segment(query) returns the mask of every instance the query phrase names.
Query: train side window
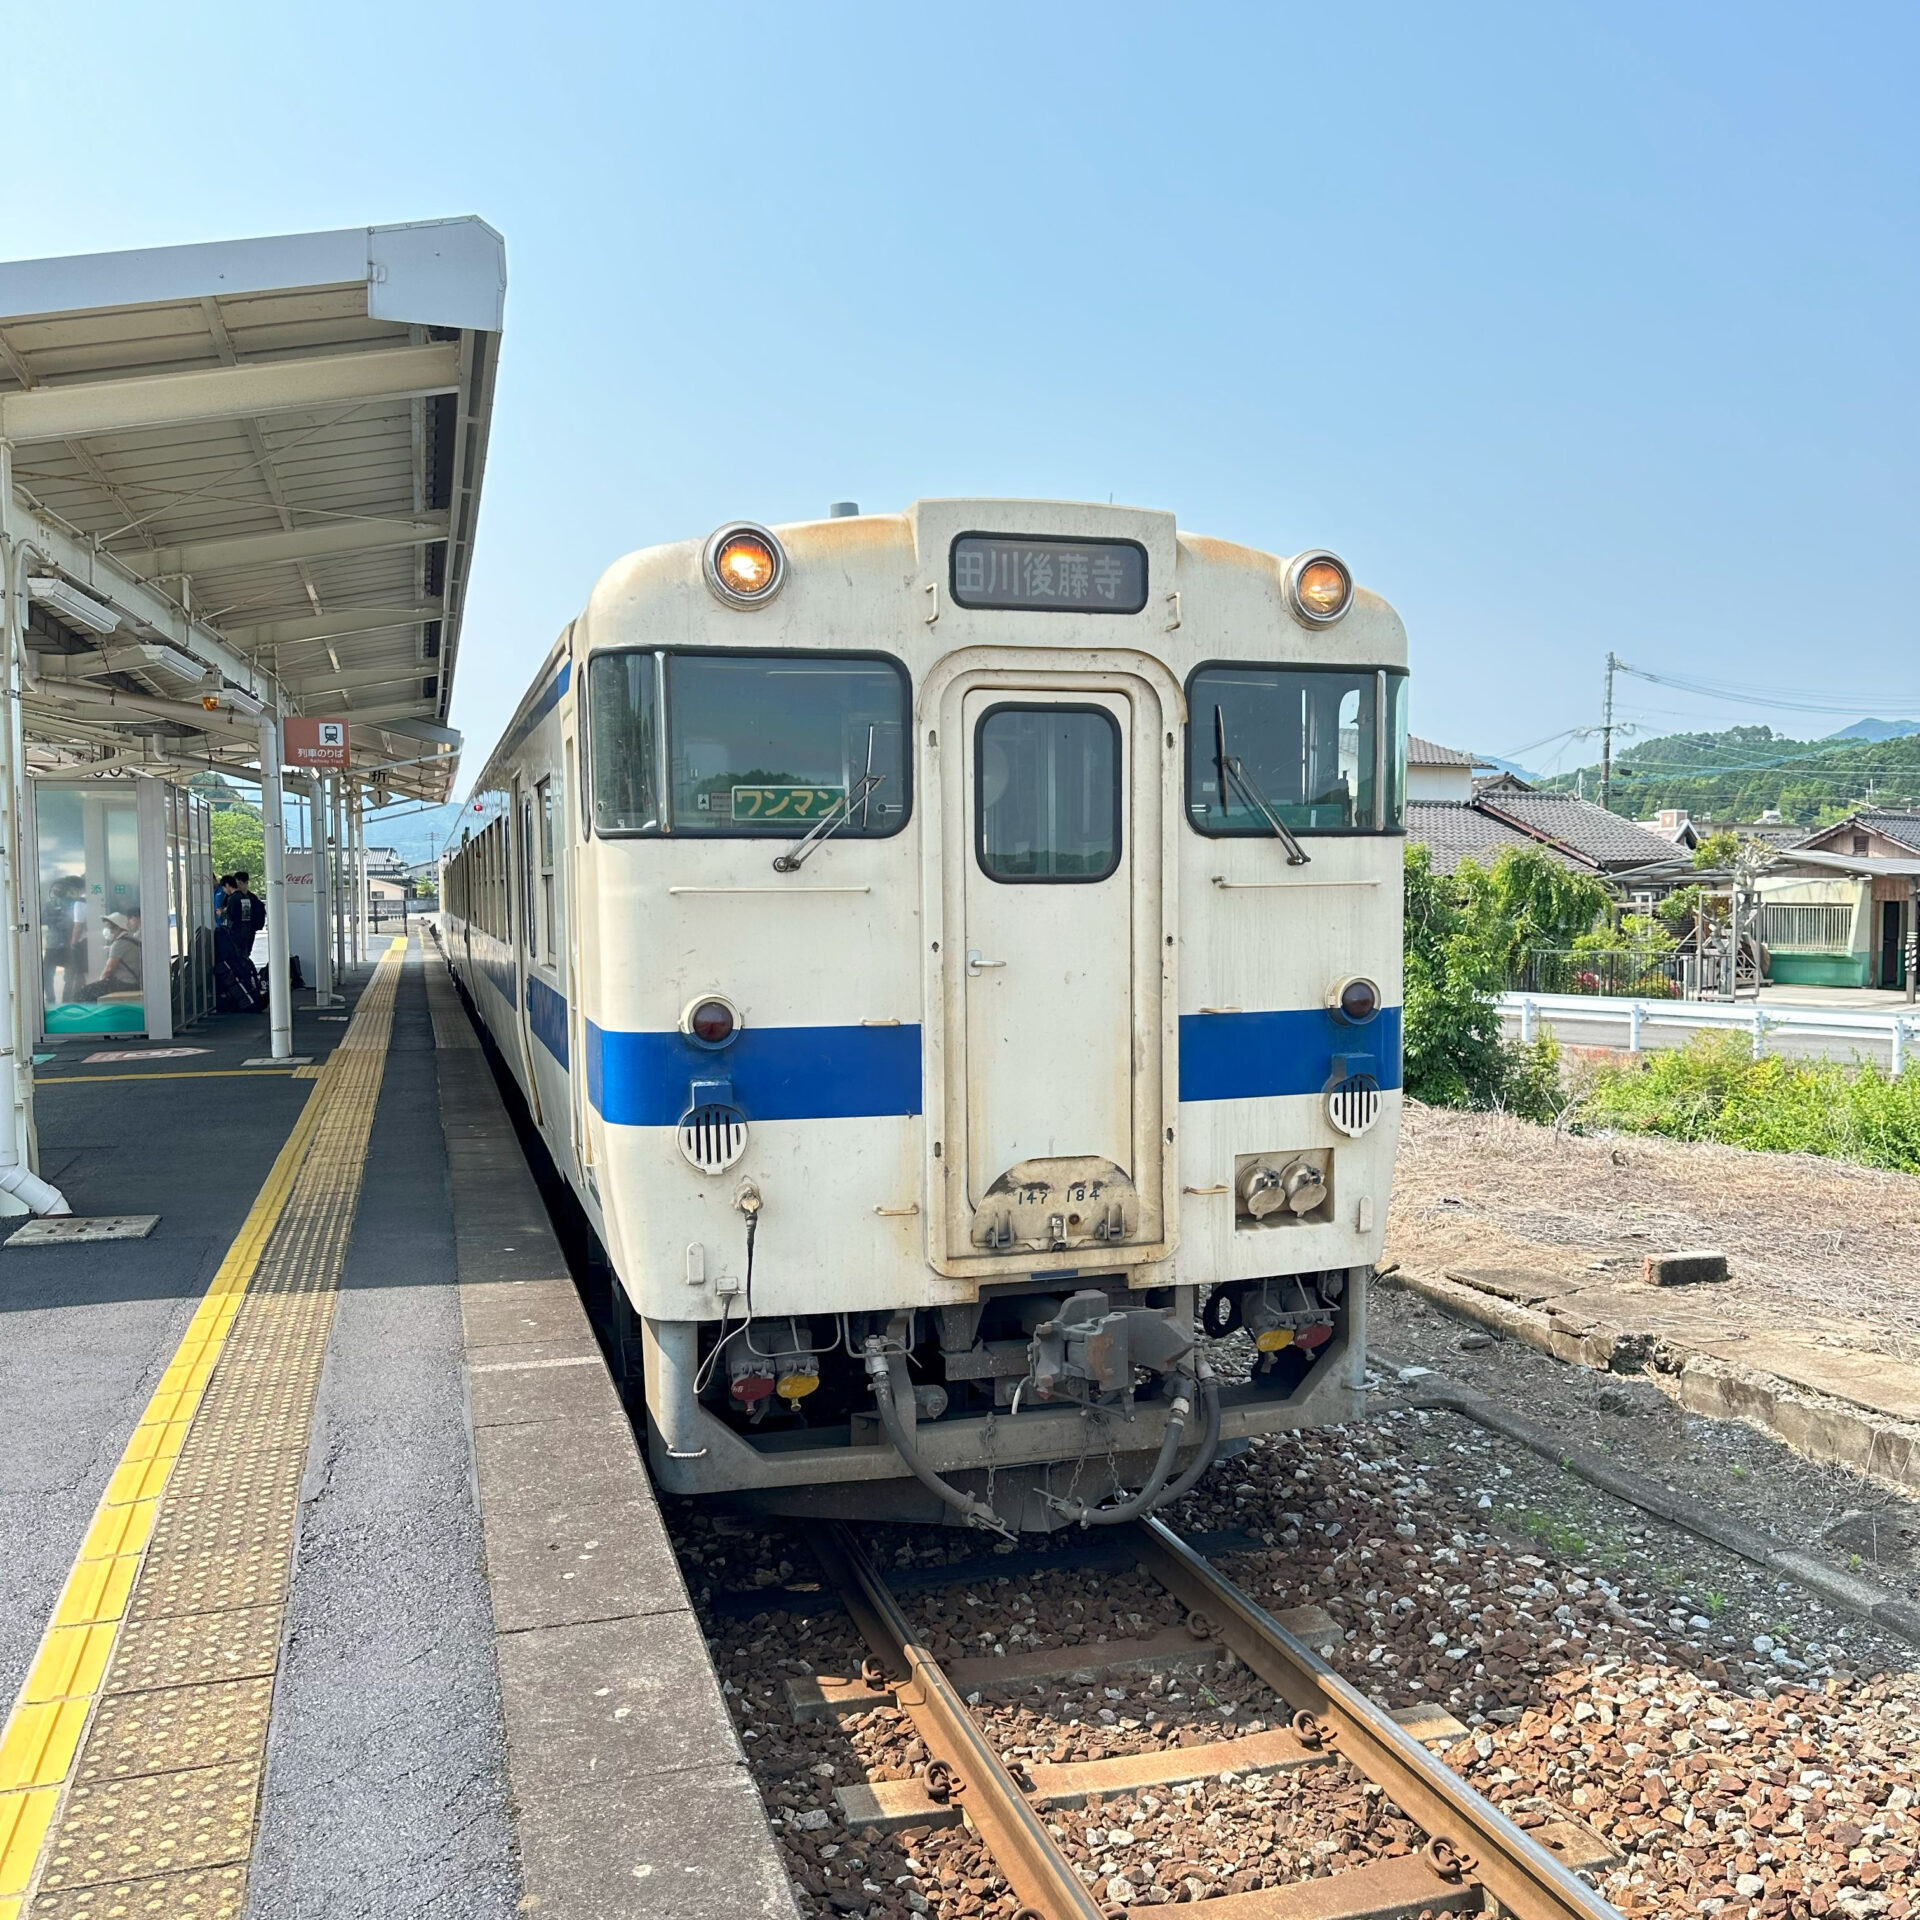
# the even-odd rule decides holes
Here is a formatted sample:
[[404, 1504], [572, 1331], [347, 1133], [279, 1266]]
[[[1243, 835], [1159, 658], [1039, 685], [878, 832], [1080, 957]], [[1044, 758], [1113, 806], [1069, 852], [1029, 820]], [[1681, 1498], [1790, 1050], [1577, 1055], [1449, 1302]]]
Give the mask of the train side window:
[[994, 880], [1011, 883], [1091, 883], [1106, 879], [1117, 869], [1121, 854], [1121, 736], [1115, 716], [1103, 707], [1005, 704], [990, 708], [978, 721], [975, 752], [976, 849], [981, 870]]
[[539, 874], [539, 897], [541, 936], [540, 949], [546, 961], [554, 962], [556, 947], [555, 922], [555, 805], [552, 779], [548, 778], [537, 782], [535, 805], [535, 835]]
[[538, 944], [535, 917], [535, 802], [530, 796], [522, 799], [520, 826], [523, 941], [527, 952], [531, 957], [537, 950]]
[[590, 661], [589, 712], [595, 829], [603, 834], [659, 831], [660, 823], [656, 662], [650, 653], [622, 652], [595, 654]]

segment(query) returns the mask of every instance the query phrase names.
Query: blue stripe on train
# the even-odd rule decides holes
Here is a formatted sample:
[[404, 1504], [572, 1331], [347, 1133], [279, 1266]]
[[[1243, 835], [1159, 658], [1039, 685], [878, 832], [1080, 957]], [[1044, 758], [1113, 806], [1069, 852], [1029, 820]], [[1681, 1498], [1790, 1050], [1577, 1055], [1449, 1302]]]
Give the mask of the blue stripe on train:
[[[565, 997], [537, 976], [528, 975], [526, 999], [530, 1030], [565, 1070], [569, 1066], [567, 1004]], [[505, 1002], [510, 1017], [515, 1003], [516, 969], [513, 961], [476, 951], [472, 956], [476, 970]]]
[[[716, 1052], [696, 1047], [677, 1032], [607, 1032], [587, 1022], [588, 1096], [607, 1122], [630, 1125], [674, 1126], [687, 1109], [694, 1079], [726, 1078], [749, 1121], [914, 1115], [921, 1111], [921, 1029], [917, 1026], [748, 1028], [729, 1047]], [[1198, 1101], [1319, 1094], [1327, 1084], [1341, 1055], [1391, 1089], [1401, 1083], [1401, 1014], [1387, 1007], [1368, 1026], [1355, 1029], [1320, 1009], [1184, 1016], [1180, 1020], [1180, 1099]]]
[[608, 1123], [629, 1125], [675, 1126], [689, 1107], [691, 1083], [697, 1079], [729, 1079], [739, 1106], [750, 1121], [917, 1115], [921, 1110], [921, 1028], [917, 1025], [744, 1028], [724, 1050], [705, 1050], [673, 1032], [606, 1032], [586, 1022], [588, 1097]]
[[1349, 1025], [1322, 1008], [1187, 1015], [1179, 1017], [1179, 1098], [1184, 1102], [1319, 1094], [1333, 1075], [1335, 1056], [1368, 1056], [1347, 1069], [1371, 1072], [1385, 1089], [1401, 1085], [1401, 1009], [1387, 1006], [1363, 1027]]
[[512, 961], [483, 951], [475, 951], [472, 956], [475, 967], [506, 1003], [510, 1015], [514, 1007], [516, 995], [516, 970]]
[[530, 975], [527, 981], [527, 1008], [531, 1030], [564, 1070], [569, 1065], [567, 1002], [563, 995], [539, 977]]

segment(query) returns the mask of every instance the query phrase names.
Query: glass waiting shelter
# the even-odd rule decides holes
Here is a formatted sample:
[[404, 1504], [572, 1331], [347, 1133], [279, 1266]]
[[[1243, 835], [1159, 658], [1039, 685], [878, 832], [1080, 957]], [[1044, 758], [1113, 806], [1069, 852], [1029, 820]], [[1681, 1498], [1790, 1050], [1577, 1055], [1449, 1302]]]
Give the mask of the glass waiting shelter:
[[36, 883], [27, 896], [30, 950], [38, 958], [22, 986], [36, 994], [37, 1031], [49, 1040], [74, 1035], [139, 1035], [166, 1039], [213, 1009], [214, 948], [209, 806], [202, 796], [158, 778], [141, 775], [109, 778], [36, 777], [29, 781], [29, 838], [37, 853]]

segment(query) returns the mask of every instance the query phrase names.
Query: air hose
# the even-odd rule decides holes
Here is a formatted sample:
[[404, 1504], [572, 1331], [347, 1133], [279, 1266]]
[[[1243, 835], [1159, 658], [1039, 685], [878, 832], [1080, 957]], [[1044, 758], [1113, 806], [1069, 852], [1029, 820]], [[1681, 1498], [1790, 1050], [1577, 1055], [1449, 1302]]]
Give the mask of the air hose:
[[1165, 1489], [1160, 1504], [1169, 1504], [1181, 1497], [1194, 1486], [1213, 1464], [1221, 1437], [1221, 1404], [1219, 1382], [1204, 1360], [1199, 1366], [1199, 1387], [1205, 1424], [1200, 1448], [1194, 1460]]
[[872, 1384], [877, 1411], [889, 1439], [918, 1481], [969, 1523], [1011, 1538], [1013, 1534], [994, 1508], [951, 1484], [923, 1462], [912, 1436], [895, 1403], [888, 1356], [880, 1340], [870, 1338], [865, 1347], [865, 1367]]
[[1177, 1452], [1191, 1404], [1184, 1391], [1176, 1395], [1168, 1413], [1164, 1437], [1149, 1478], [1135, 1494], [1117, 1506], [1091, 1509], [1085, 1503], [1048, 1496], [1049, 1504], [1079, 1526], [1119, 1524], [1143, 1516], [1158, 1504]]
[[1193, 1460], [1175, 1480], [1167, 1480], [1191, 1406], [1184, 1393], [1177, 1395], [1169, 1412], [1166, 1435], [1149, 1478], [1137, 1493], [1117, 1506], [1098, 1508], [1052, 1499], [1049, 1503], [1082, 1526], [1118, 1524], [1138, 1518], [1183, 1496], [1213, 1464], [1221, 1434], [1221, 1408], [1218, 1381], [1202, 1362], [1198, 1385], [1205, 1423], [1200, 1448]]

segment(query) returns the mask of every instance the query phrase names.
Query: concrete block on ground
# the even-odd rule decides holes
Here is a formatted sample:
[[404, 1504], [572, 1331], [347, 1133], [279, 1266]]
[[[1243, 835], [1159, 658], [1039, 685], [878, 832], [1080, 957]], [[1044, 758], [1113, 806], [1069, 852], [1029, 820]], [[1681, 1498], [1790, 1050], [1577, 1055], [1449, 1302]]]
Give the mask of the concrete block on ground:
[[1648, 1284], [1660, 1286], [1678, 1286], [1726, 1282], [1729, 1276], [1727, 1256], [1718, 1250], [1693, 1250], [1668, 1254], [1648, 1254], [1643, 1263], [1643, 1280]]

